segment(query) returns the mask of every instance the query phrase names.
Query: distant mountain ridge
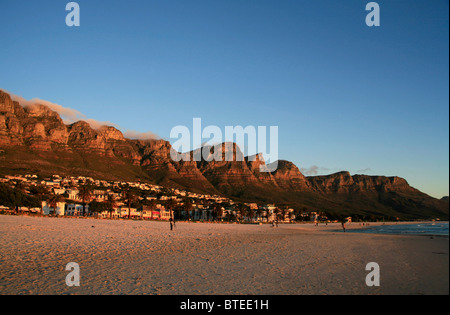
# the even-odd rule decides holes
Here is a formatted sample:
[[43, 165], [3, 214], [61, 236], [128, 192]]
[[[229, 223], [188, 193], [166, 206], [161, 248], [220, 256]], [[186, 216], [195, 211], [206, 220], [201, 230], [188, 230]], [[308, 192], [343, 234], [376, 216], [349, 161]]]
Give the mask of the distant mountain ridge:
[[[149, 181], [168, 186], [185, 188], [194, 191], [212, 194], [221, 194], [238, 200], [265, 203], [270, 202], [338, 214], [348, 214], [409, 219], [422, 218], [435, 218], [448, 219], [448, 202], [431, 197], [410, 186], [405, 179], [395, 177], [356, 175], [352, 176], [347, 171], [324, 176], [313, 176], [305, 177], [292, 162], [280, 160], [276, 171], [264, 173], [259, 170], [266, 165], [262, 155], [258, 155], [253, 159], [246, 157], [241, 161], [184, 161], [176, 162], [171, 159], [172, 145], [166, 140], [133, 140], [125, 138], [121, 131], [112, 126], [103, 126], [97, 129], [92, 128], [87, 122], [81, 121], [66, 125], [58, 114], [44, 105], [23, 106], [12, 100], [10, 94], [0, 91], [0, 173], [5, 174], [24, 173], [82, 175], [108, 179]], [[234, 155], [243, 155], [237, 144], [231, 144]], [[225, 143], [209, 149], [213, 152], [222, 146], [223, 152], [228, 148]], [[195, 152], [186, 153], [192, 156]]]

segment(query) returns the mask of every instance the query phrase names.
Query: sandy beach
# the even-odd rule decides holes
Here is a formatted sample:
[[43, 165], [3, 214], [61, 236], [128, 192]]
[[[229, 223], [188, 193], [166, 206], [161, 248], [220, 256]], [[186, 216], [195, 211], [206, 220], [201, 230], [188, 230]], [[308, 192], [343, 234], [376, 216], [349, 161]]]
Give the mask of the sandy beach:
[[[343, 233], [339, 224], [321, 225], [317, 228], [312, 224], [281, 225], [277, 228], [266, 225], [212, 224], [178, 222], [175, 231], [170, 231], [168, 222], [128, 221], [10, 216], [0, 216], [0, 294], [48, 295], [71, 294], [90, 294], [113, 295], [119, 294], [174, 295], [286, 295], [337, 294], [349, 295], [370, 294], [449, 294], [449, 237], [409, 236]], [[364, 269], [369, 262], [377, 262], [380, 267], [381, 283], [380, 287], [368, 287], [365, 282], [368, 272]], [[64, 269], [69, 262], [76, 262], [80, 267], [81, 282], [79, 287], [68, 287], [65, 282], [68, 272]], [[355, 222], [349, 228], [361, 228]]]

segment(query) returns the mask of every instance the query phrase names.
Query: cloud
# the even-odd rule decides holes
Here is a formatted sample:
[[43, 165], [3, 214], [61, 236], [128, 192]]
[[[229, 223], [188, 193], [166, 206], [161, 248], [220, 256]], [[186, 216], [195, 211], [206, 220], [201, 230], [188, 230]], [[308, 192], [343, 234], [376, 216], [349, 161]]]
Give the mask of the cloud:
[[123, 133], [125, 138], [137, 140], [152, 140], [159, 139], [161, 138], [157, 135], [151, 132], [140, 132], [132, 130], [128, 130]]
[[301, 168], [301, 172], [306, 175], [316, 175], [320, 172], [325, 171], [329, 171], [330, 169], [323, 167], [321, 167], [314, 165], [309, 168]]
[[66, 107], [61, 106], [61, 105], [44, 100], [38, 98], [34, 98], [30, 100], [27, 100], [20, 96], [8, 92], [6, 92], [10, 94], [12, 100], [17, 102], [25, 108], [35, 106], [39, 104], [45, 106], [58, 113], [63, 120], [68, 123], [73, 123], [80, 120], [85, 120], [86, 116], [77, 110]]
[[34, 104], [38, 104], [46, 106], [52, 110], [58, 113], [63, 120], [73, 123], [79, 120], [83, 120], [86, 119], [86, 116], [80, 112], [74, 109], [64, 107], [58, 104], [52, 103], [51, 102], [36, 98], [33, 98], [33, 99], [29, 101]]
[[373, 170], [370, 169], [372, 168], [364, 168], [366, 169], [359, 170], [355, 173], [365, 173]]
[[91, 128], [96, 129], [96, 130], [103, 126], [111, 126], [117, 128], [115, 129], [120, 129], [120, 126], [114, 123], [107, 121], [100, 121], [93, 119], [81, 119], [89, 124], [90, 124]]
[[27, 101], [25, 107], [29, 107], [38, 104], [43, 105], [49, 108], [59, 114], [65, 124], [72, 124], [76, 122], [81, 120], [87, 122], [94, 129], [98, 129], [103, 126], [112, 126], [118, 128], [120, 127], [116, 124], [108, 121], [101, 121], [90, 118], [88, 118], [82, 113], [77, 110], [59, 105], [48, 101], [36, 98], [31, 99], [33, 100]]

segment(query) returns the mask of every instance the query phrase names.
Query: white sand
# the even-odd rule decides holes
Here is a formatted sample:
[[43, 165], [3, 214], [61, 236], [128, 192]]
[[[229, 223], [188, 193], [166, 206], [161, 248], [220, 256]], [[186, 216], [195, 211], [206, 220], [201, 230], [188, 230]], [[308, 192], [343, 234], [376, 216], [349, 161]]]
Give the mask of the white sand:
[[[394, 236], [333, 232], [341, 225], [280, 225], [277, 229], [267, 225], [206, 224], [198, 223], [177, 223], [177, 228], [171, 233], [168, 222], [94, 220], [90, 219], [42, 218], [11, 216], [0, 216], [0, 294], [162, 294], [166, 295], [183, 294], [206, 295], [258, 294], [279, 295], [317, 294], [449, 294], [449, 282], [448, 239], [419, 236]], [[381, 287], [367, 287], [364, 281], [368, 272], [364, 268], [368, 262], [378, 262], [381, 272]], [[67, 287], [64, 280], [69, 272], [64, 267], [71, 261], [80, 265], [81, 287]]]

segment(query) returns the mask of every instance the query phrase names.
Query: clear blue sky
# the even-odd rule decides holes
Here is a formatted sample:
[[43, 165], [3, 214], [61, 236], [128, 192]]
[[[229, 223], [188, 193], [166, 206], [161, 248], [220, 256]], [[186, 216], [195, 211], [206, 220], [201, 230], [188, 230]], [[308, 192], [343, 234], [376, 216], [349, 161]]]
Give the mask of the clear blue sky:
[[413, 186], [435, 197], [449, 195], [449, 0], [396, 1], [377, 1], [381, 8], [381, 26], [369, 28], [365, 23], [365, 0], [272, 0], [132, 0], [128, 1], [80, 0], [81, 27], [70, 28], [65, 25], [66, 0], [0, 0], [0, 88], [28, 99], [36, 97], [78, 110], [90, 118], [117, 123], [122, 130], [151, 131], [168, 140], [171, 128], [177, 125], [191, 126], [193, 117], [201, 117], [204, 125], [279, 126], [279, 158], [292, 161], [302, 169], [317, 166], [318, 174], [327, 174], [342, 170], [358, 173], [404, 177]]

